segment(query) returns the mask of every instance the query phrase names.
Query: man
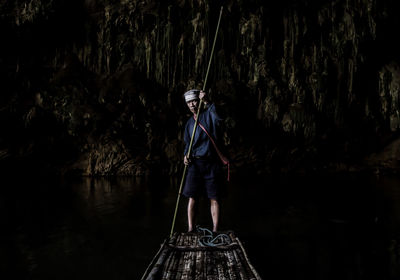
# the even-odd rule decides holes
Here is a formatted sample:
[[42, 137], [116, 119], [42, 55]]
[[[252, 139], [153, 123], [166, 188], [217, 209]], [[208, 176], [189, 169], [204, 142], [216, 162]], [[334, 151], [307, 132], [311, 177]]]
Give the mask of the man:
[[[184, 154], [184, 164], [189, 166], [183, 191], [183, 195], [189, 198], [187, 207], [188, 223], [188, 232], [194, 231], [196, 204], [199, 198], [202, 194], [206, 194], [210, 201], [210, 208], [213, 225], [213, 232], [217, 232], [218, 229], [220, 209], [219, 200], [221, 193], [220, 174], [221, 168], [218, 157], [219, 152], [215, 143], [218, 139], [218, 131], [221, 118], [217, 115], [214, 104], [210, 104], [206, 96], [206, 93], [199, 90], [194, 89], [187, 91], [184, 95], [185, 101], [193, 116], [187, 121], [184, 134], [185, 147]], [[199, 117], [198, 124], [193, 141], [190, 157], [187, 156], [195, 122], [197, 117]], [[204, 102], [204, 108], [198, 116], [197, 115], [198, 107], [200, 103], [200, 99]]]

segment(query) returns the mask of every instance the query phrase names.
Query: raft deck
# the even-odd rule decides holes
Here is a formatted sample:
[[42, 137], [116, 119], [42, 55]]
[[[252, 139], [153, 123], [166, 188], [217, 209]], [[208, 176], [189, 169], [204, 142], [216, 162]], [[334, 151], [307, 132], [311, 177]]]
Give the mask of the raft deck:
[[230, 242], [217, 246], [205, 246], [199, 242], [203, 240], [204, 236], [200, 233], [175, 233], [170, 239], [166, 239], [143, 275], [142, 280], [188, 280], [192, 279], [201, 280], [209, 280], [213, 279], [217, 280], [227, 280], [231, 279], [240, 280], [262, 280], [251, 264], [240, 240], [235, 236], [233, 232], [225, 232], [225, 234], [230, 237]]

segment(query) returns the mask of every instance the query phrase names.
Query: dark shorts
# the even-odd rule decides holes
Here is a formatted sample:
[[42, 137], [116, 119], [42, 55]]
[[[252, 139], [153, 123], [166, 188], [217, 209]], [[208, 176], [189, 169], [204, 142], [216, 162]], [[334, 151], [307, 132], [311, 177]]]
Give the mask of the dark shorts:
[[214, 161], [207, 160], [201, 159], [193, 159], [188, 167], [188, 171], [186, 177], [186, 179], [183, 191], [183, 196], [188, 197], [197, 198], [205, 194], [209, 199], [219, 199], [222, 195], [221, 172], [221, 166]]

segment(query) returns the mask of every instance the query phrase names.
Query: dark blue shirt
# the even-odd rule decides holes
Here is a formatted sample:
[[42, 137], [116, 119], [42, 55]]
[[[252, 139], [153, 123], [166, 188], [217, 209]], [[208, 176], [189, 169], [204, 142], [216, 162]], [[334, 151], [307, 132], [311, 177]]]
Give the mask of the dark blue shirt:
[[[207, 134], [203, 130], [200, 126], [197, 126], [194, 138], [191, 152], [191, 156], [196, 157], [214, 157], [216, 153], [215, 149]], [[219, 124], [222, 119], [218, 115], [215, 108], [215, 104], [211, 104], [199, 114], [199, 121], [204, 127], [212, 137], [217, 144], [218, 138], [218, 128]], [[187, 121], [184, 134], [185, 147], [184, 152], [185, 156], [187, 154], [194, 127], [195, 121], [193, 116]]]

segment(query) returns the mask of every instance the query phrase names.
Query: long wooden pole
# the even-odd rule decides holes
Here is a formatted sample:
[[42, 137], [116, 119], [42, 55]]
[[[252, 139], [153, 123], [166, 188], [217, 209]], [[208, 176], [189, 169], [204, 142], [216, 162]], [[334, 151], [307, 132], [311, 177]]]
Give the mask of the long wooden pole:
[[[187, 170], [187, 165], [184, 166], [183, 174], [181, 180], [177, 198], [174, 214], [170, 233], [170, 238], [172, 237], [174, 230], [176, 218], [177, 213], [180, 199], [183, 185], [184, 183]], [[213, 55], [216, 41], [220, 23], [221, 18], [223, 10], [223, 6], [221, 6], [218, 22], [215, 34], [212, 48], [208, 66], [203, 86], [203, 91], [205, 91], [206, 87], [207, 80], [210, 68]], [[194, 126], [189, 146], [187, 154], [187, 158], [189, 158], [191, 154], [191, 151], [193, 143], [194, 136], [198, 125], [198, 119], [196, 116]], [[197, 116], [200, 116], [199, 115], [203, 101], [201, 99], [200, 101], [197, 112]]]

